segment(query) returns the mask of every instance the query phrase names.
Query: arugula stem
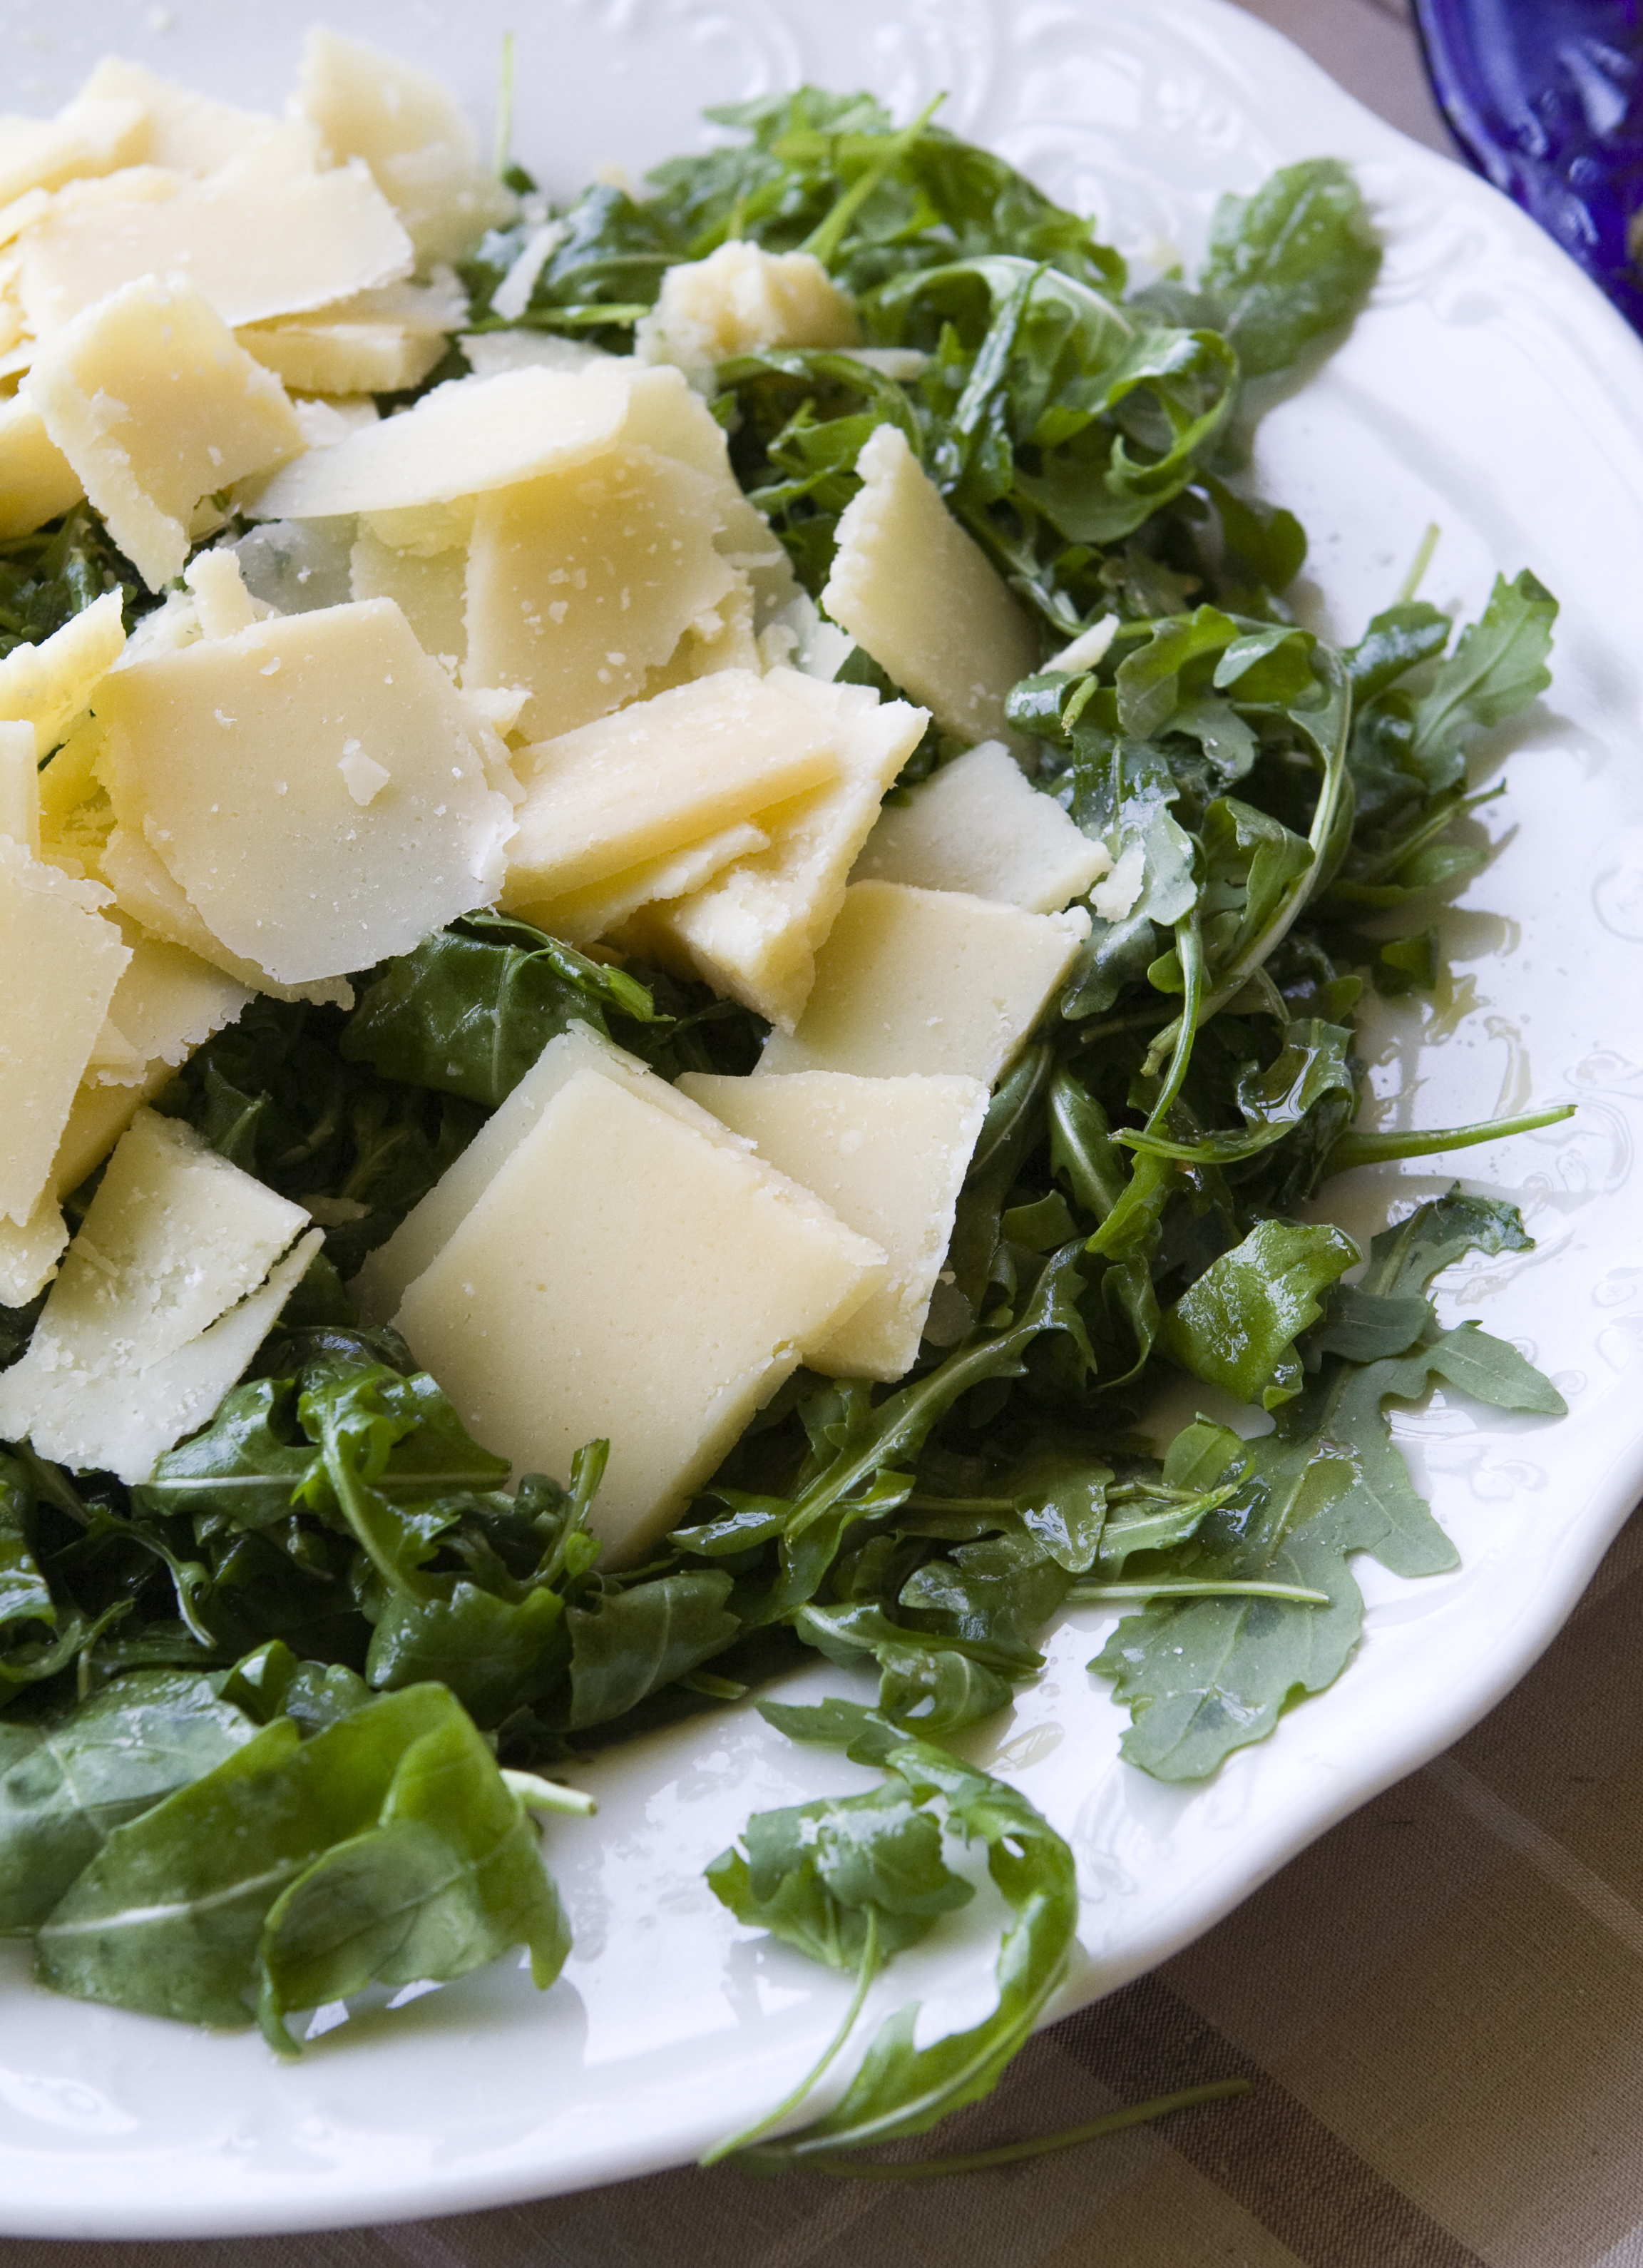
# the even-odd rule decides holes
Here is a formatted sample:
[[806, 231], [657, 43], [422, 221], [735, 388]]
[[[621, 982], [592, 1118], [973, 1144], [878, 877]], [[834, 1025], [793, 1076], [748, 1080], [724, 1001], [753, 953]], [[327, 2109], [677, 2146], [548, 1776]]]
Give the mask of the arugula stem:
[[499, 181], [506, 176], [511, 161], [514, 99], [514, 33], [507, 29], [502, 34], [494, 141], [493, 170]]
[[857, 213], [913, 144], [947, 97], [939, 93], [911, 123], [888, 140], [880, 156], [841, 196], [798, 249], [816, 258], [825, 269], [830, 267]]
[[866, 1934], [855, 1992], [837, 2030], [821, 2057], [795, 2088], [767, 2114], [750, 2125], [710, 2147], [698, 2161], [705, 2169], [755, 2143], [799, 2108], [815, 2087], [847, 2042], [860, 2015], [869, 1991], [881, 1964], [879, 1958], [878, 1908], [867, 1904]]
[[1325, 1157], [1321, 1179], [1364, 1165], [1435, 1154], [1485, 1143], [1561, 1123], [1575, 1114], [1576, 1105], [1566, 1104], [1536, 1113], [1426, 1131], [1355, 1132], [1350, 1130], [1340, 1135]]
[[1067, 1602], [1082, 1605], [1157, 1598], [1239, 1596], [1266, 1597], [1301, 1603], [1324, 1605], [1330, 1603], [1328, 1594], [1313, 1589], [1261, 1580], [1211, 1580], [1176, 1579], [1151, 1581], [1075, 1584], [1067, 1594]]
[[1241, 2097], [1251, 2091], [1251, 2081], [1244, 2078], [1232, 2078], [1181, 2089], [1056, 2133], [982, 2151], [926, 2161], [893, 2162], [817, 2158], [806, 2161], [808, 2169], [845, 2179], [881, 2180], [925, 2180], [984, 2170], [1020, 2161], [1100, 2139], [1173, 2113]]
[[[1200, 925], [1195, 909], [1175, 924], [1176, 947], [1183, 977], [1184, 1004], [1176, 1021], [1173, 1056], [1163, 1089], [1147, 1120], [1146, 1130], [1150, 1133], [1166, 1119], [1184, 1083], [1199, 1022], [1205, 973]], [[1143, 1077], [1155, 1075], [1168, 1035], [1161, 1032], [1153, 1041], [1143, 1067]]]
[[527, 1808], [534, 1811], [581, 1816], [593, 1815], [598, 1807], [592, 1794], [543, 1779], [533, 1773], [502, 1767], [501, 1777], [505, 1784]]
[[1413, 601], [1429, 568], [1440, 537], [1439, 523], [1430, 522], [1425, 530], [1404, 582], [1398, 591], [1395, 603], [1405, 606]]

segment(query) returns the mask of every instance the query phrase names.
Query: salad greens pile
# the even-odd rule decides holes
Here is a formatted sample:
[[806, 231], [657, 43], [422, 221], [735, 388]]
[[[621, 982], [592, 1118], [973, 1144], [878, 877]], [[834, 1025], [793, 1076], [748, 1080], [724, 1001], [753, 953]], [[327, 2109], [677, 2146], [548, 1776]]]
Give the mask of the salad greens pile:
[[[234, 1162], [313, 1211], [327, 1245], [246, 1378], [142, 1487], [0, 1454], [0, 1927], [33, 1934], [46, 1982], [114, 2005], [262, 2028], [284, 2050], [291, 2014], [376, 1984], [454, 1977], [521, 1941], [548, 1982], [567, 1942], [526, 1812], [577, 1801], [538, 1778], [610, 1741], [739, 1697], [813, 1651], [877, 1676], [877, 1705], [765, 1710], [793, 1738], [830, 1740], [886, 1773], [882, 1790], [758, 1815], [708, 1877], [732, 1912], [858, 1978], [851, 2023], [877, 1970], [971, 1895], [953, 1854], [976, 1845], [1008, 1909], [994, 2014], [973, 2030], [917, 2050], [910, 2009], [886, 2023], [837, 2106], [776, 2144], [751, 2132], [747, 2163], [838, 2166], [850, 2147], [914, 2132], [990, 2088], [1062, 1975], [1077, 1913], [1067, 1848], [1024, 1800], [946, 1749], [1042, 1668], [1037, 1636], [1068, 1603], [1132, 1603], [1092, 1664], [1131, 1712], [1124, 1756], [1164, 1780], [1200, 1779], [1347, 1664], [1362, 1622], [1353, 1553], [1413, 1576], [1455, 1561], [1392, 1445], [1385, 1411], [1441, 1383], [1500, 1409], [1557, 1414], [1558, 1394], [1510, 1345], [1437, 1321], [1428, 1286], [1458, 1256], [1525, 1248], [1512, 1207], [1454, 1189], [1376, 1236], [1367, 1263], [1316, 1201], [1335, 1172], [1500, 1136], [1560, 1113], [1418, 1136], [1357, 1133], [1359, 1004], [1439, 980], [1433, 893], [1482, 864], [1464, 749], [1543, 688], [1556, 604], [1525, 570], [1464, 630], [1408, 593], [1337, 652], [1291, 610], [1307, 541], [1295, 519], [1234, 486], [1264, 384], [1315, 357], [1363, 300], [1380, 254], [1351, 176], [1321, 158], [1221, 204], [1203, 271], [1131, 289], [1120, 258], [1005, 164], [923, 118], [899, 130], [873, 99], [803, 91], [711, 114], [743, 138], [659, 167], [643, 200], [600, 185], [574, 201], [520, 322], [625, 351], [667, 268], [735, 237], [815, 254], [855, 298], [877, 364], [836, 351], [771, 350], [721, 364], [715, 402], [740, 479], [819, 593], [867, 434], [892, 422], [1041, 629], [1045, 666], [1008, 704], [1031, 777], [1138, 882], [1127, 914], [1099, 919], [1065, 991], [992, 1098], [918, 1364], [893, 1388], [799, 1372], [752, 1425], [649, 1565], [612, 1572], [588, 1531], [604, 1445], [563, 1477], [509, 1478], [391, 1331], [362, 1328], [346, 1284], [570, 1022], [586, 1022], [664, 1074], [750, 1070], [765, 1028], [752, 1012], [650, 968], [599, 963], [516, 918], [477, 912], [358, 979], [351, 1012], [260, 999], [188, 1063], [158, 1101]], [[0, 651], [131, 578], [85, 511], [0, 556]], [[1202, 1417], [1160, 1452], [1145, 1428], [1160, 1388], [1184, 1375], [1271, 1418], [1255, 1440]], [[527, 226], [488, 236], [465, 273], [480, 330]], [[1057, 668], [1055, 653], [1107, 615], [1116, 631], [1093, 666]], [[0, 1363], [26, 1346], [33, 1310], [0, 1312]], [[932, 728], [895, 792], [958, 752]], [[859, 650], [842, 674], [895, 691]]]

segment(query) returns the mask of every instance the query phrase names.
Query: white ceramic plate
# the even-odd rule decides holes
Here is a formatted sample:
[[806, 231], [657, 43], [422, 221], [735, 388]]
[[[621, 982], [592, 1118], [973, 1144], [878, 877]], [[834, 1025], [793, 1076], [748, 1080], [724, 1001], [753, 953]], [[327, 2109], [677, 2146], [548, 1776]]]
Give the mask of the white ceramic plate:
[[[1457, 1574], [1412, 1585], [1358, 1562], [1370, 1604], [1364, 1645], [1344, 1678], [1198, 1791], [1160, 1787], [1116, 1762], [1123, 1717], [1085, 1668], [1112, 1618], [1086, 1610], [1049, 1638], [1049, 1670], [975, 1755], [1011, 1776], [1072, 1843], [1084, 1891], [1079, 1957], [1059, 2014], [1145, 1970], [1205, 1930], [1330, 1823], [1449, 1743], [1507, 1691], [1554, 1634], [1643, 1484], [1643, 1229], [1633, 1154], [1643, 1085], [1643, 822], [1635, 593], [1643, 537], [1643, 350], [1576, 270], [1492, 191], [1381, 125], [1271, 33], [1217, 0], [468, 0], [455, 7], [332, 0], [330, 19], [439, 69], [484, 115], [502, 28], [520, 26], [517, 151], [560, 192], [613, 159], [635, 171], [700, 139], [699, 107], [799, 80], [875, 86], [905, 115], [944, 87], [954, 128], [998, 147], [1133, 253], [1197, 252], [1217, 192], [1249, 189], [1273, 166], [1327, 151], [1354, 161], [1389, 239], [1385, 274], [1346, 347], [1262, 426], [1255, 474], [1312, 532], [1312, 602], [1321, 626], [1351, 636], [1394, 592], [1429, 519], [1444, 532], [1427, 594], [1475, 610], [1496, 568], [1531, 564], [1563, 600], [1552, 694], [1513, 742], [1510, 793], [1487, 814], [1500, 848], [1450, 921], [1455, 994], [1385, 1027], [1374, 1076], [1381, 1123], [1446, 1124], [1566, 1098], [1581, 1105], [1571, 1124], [1468, 1156], [1469, 1178], [1517, 1197], [1539, 1245], [1533, 1255], [1454, 1270], [1444, 1305], [1514, 1339], [1558, 1380], [1573, 1413], [1555, 1427], [1436, 1402], [1398, 1429], [1464, 1562]], [[262, 2232], [456, 2212], [678, 2163], [784, 2093], [835, 2025], [844, 1987], [729, 1920], [700, 1874], [753, 1809], [868, 1780], [827, 1753], [792, 1749], [740, 1708], [619, 1752], [588, 1773], [601, 1814], [549, 1836], [577, 1938], [564, 1977], [542, 1998], [511, 1967], [335, 2027], [289, 2068], [250, 2036], [216, 2037], [39, 1993], [20, 1947], [0, 1957], [0, 2228], [11, 2234], [125, 2238]], [[54, 107], [107, 46], [227, 96], [271, 107], [290, 79], [309, 0], [175, 0], [166, 7], [3, 0], [9, 105]], [[991, 1999], [985, 1915], [895, 1964], [878, 2007], [924, 1996], [932, 2024], [972, 2021]], [[1411, 1170], [1347, 1176], [1330, 1194], [1360, 1235], [1448, 1180]]]

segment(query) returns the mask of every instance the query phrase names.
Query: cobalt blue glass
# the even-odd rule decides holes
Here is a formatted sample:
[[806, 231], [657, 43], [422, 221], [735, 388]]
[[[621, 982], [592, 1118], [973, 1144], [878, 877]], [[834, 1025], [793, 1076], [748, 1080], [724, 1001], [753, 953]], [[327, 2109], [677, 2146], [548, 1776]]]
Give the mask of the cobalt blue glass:
[[1542, 225], [1595, 280], [1634, 327], [1643, 330], [1643, 0], [1415, 0], [1415, 12], [1434, 94], [1467, 159]]

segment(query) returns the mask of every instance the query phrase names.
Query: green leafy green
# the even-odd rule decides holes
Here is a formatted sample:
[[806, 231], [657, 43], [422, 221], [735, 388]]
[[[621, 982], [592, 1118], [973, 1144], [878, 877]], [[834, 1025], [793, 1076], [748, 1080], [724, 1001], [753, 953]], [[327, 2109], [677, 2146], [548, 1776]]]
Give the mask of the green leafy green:
[[760, 2125], [718, 2146], [707, 2161], [733, 2153], [747, 2170], [768, 2175], [801, 2165], [828, 2170], [858, 2150], [921, 2132], [991, 2091], [1060, 1980], [1076, 1926], [1079, 1903], [1072, 1852], [1029, 1803], [1004, 1783], [958, 1764], [946, 1750], [905, 1738], [878, 1713], [836, 1702], [819, 1711], [766, 1704], [764, 1713], [791, 1737], [843, 1746], [855, 1761], [878, 1764], [887, 1775], [884, 1789], [754, 1816], [746, 1830], [745, 1851], [726, 1851], [706, 1869], [709, 1884], [739, 1919], [767, 1928], [814, 1959], [859, 1970], [862, 1985], [849, 2017], [852, 2026], [871, 1975], [896, 1950], [920, 1939], [940, 1915], [969, 1902], [972, 1887], [946, 1862], [943, 1839], [984, 1847], [990, 1877], [1010, 1911], [997, 1958], [998, 2005], [974, 2028], [916, 2047], [917, 2003], [903, 2007], [881, 2024], [841, 2101], [829, 2112], [773, 2142], [760, 2138], [804, 2098], [819, 2071]]

